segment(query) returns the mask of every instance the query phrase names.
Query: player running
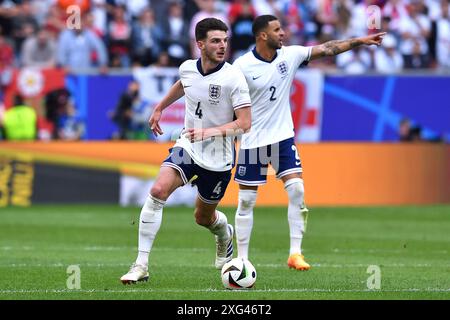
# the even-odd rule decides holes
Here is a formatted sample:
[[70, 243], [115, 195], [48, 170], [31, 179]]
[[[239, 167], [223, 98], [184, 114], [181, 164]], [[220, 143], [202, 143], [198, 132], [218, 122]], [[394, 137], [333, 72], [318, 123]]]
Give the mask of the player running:
[[195, 217], [197, 224], [206, 227], [216, 236], [216, 254], [215, 267], [219, 269], [233, 257], [233, 227], [228, 223], [225, 214], [215, 209], [224, 194], [231, 177], [231, 170], [234, 164], [234, 137], [248, 131], [251, 126], [251, 118], [249, 90], [245, 78], [239, 69], [224, 61], [225, 53], [228, 44], [227, 27], [222, 21], [214, 18], [207, 18], [197, 23], [195, 32], [197, 45], [201, 51], [201, 58], [197, 60], [187, 60], [179, 68], [180, 78], [157, 106], [149, 120], [150, 127], [156, 135], [164, 133], [159, 124], [163, 110], [184, 95], [186, 100], [185, 121], [185, 129], [171, 150], [167, 159], [162, 163], [160, 171], [140, 214], [138, 250], [138, 257], [127, 273], [119, 279], [125, 284], [145, 281], [149, 278], [148, 261], [153, 242], [161, 224], [163, 208], [167, 199], [175, 189], [194, 180], [198, 188], [198, 195], [195, 206]]

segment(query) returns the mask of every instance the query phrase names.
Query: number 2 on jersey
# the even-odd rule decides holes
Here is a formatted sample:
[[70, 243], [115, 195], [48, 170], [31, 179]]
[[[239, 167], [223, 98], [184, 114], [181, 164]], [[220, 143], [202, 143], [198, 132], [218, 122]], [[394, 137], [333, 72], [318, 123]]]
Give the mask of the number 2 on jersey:
[[199, 118], [200, 120], [202, 117], [202, 109], [200, 108], [200, 104], [202, 103], [198, 102], [197, 109], [196, 107], [195, 116], [196, 114]]
[[275, 95], [276, 91], [276, 87], [272, 86], [269, 89], [269, 91], [273, 92], [271, 94], [270, 101], [275, 101], [276, 99]]

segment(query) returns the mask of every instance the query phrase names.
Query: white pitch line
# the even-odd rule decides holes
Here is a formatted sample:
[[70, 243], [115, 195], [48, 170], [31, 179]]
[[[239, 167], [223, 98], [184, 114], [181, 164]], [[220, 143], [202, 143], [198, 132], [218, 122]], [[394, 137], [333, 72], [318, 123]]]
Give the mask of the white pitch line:
[[239, 290], [214, 289], [210, 288], [206, 289], [194, 289], [190, 290], [176, 289], [169, 289], [165, 290], [161, 289], [140, 289], [118, 290], [100, 290], [96, 289], [84, 290], [54, 289], [46, 290], [42, 289], [18, 290], [0, 290], [0, 294], [21, 294], [44, 293], [121, 293], [200, 293], [205, 292], [212, 293], [237, 292], [250, 293], [254, 292], [271, 293], [296, 292], [301, 293], [311, 293], [315, 292], [324, 293], [381, 293], [404, 292], [424, 293], [425, 292], [450, 292], [450, 288], [414, 288], [378, 290], [360, 289], [327, 289], [323, 288], [297, 289], [279, 288], [281, 289], [261, 289]]
[[[38, 250], [47, 252], [48, 251], [136, 251], [138, 247], [130, 246], [90, 246], [78, 248], [79, 247], [66, 247], [62, 246], [60, 247], [50, 247], [40, 248], [29, 246], [0, 246], [0, 250], [5, 251], [19, 250], [20, 251], [34, 251]], [[334, 248], [330, 250], [316, 251], [316, 253], [366, 253], [404, 253], [406, 249], [344, 249]], [[154, 247], [152, 251], [178, 251], [201, 252], [211, 251], [207, 248], [186, 248], [164, 247]], [[426, 253], [435, 254], [446, 254], [450, 252], [447, 250], [431, 250]], [[255, 252], [264, 252], [262, 250], [255, 248]]]
[[[378, 265], [383, 268], [428, 268], [432, 267], [437, 268], [450, 268], [450, 265], [416, 264], [404, 264], [400, 263], [386, 264], [381, 263], [353, 264], [336, 264], [319, 263], [315, 264], [311, 264], [312, 267], [317, 268], [366, 268], [370, 265]], [[62, 267], [66, 267], [70, 265], [77, 265], [81, 267], [129, 267], [132, 263], [71, 263], [36, 263], [32, 264], [26, 263], [20, 263], [0, 264], [0, 267], [4, 268], [13, 267], [41, 267], [45, 268], [50, 267], [54, 267], [58, 268]], [[212, 265], [206, 264], [178, 264], [173, 264], [174, 267], [179, 267], [202, 268], [209, 267]], [[285, 268], [286, 264], [255, 264], [255, 267], [270, 268]], [[152, 264], [151, 267], [167, 267], [167, 264], [164, 265], [160, 264]]]

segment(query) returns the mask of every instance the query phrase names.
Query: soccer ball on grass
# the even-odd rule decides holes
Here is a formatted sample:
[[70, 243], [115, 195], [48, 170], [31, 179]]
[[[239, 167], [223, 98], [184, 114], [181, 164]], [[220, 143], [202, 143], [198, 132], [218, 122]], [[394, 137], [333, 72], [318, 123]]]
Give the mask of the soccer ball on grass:
[[253, 287], [257, 276], [255, 268], [249, 260], [240, 258], [235, 258], [223, 265], [221, 272], [221, 276], [223, 285], [228, 289], [248, 289]]

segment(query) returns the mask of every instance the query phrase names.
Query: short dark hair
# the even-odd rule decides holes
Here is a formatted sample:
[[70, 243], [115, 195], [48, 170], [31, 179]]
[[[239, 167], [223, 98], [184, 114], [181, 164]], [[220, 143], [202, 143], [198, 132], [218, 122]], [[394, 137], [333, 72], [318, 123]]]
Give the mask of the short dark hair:
[[228, 28], [226, 24], [222, 21], [218, 19], [214, 18], [205, 18], [196, 24], [195, 31], [195, 33], [196, 41], [203, 40], [207, 37], [207, 33], [208, 31], [217, 30], [228, 32]]
[[278, 20], [278, 18], [272, 15], [262, 15], [257, 17], [256, 17], [253, 23], [252, 28], [253, 35], [256, 37], [259, 33], [269, 25], [269, 22], [276, 20]]

